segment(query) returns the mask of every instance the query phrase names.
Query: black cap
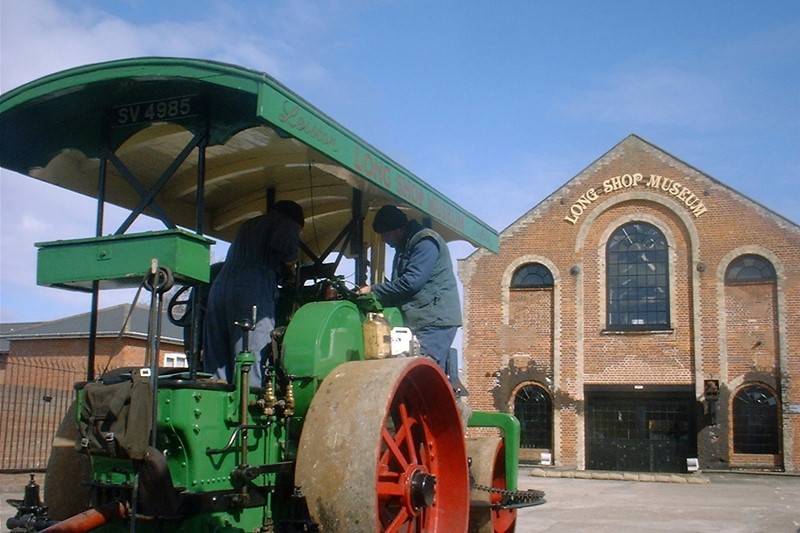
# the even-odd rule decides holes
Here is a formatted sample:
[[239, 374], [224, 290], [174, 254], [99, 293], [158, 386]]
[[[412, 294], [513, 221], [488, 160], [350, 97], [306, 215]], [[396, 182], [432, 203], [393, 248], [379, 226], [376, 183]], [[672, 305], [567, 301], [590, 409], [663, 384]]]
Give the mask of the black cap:
[[286, 200], [282, 200], [274, 203], [272, 210], [281, 214], [289, 218], [299, 224], [301, 228], [304, 226], [305, 217], [302, 207], [294, 201]]
[[391, 205], [385, 205], [379, 209], [375, 216], [372, 227], [376, 233], [384, 233], [401, 227], [406, 225], [408, 221], [407, 217], [398, 207]]

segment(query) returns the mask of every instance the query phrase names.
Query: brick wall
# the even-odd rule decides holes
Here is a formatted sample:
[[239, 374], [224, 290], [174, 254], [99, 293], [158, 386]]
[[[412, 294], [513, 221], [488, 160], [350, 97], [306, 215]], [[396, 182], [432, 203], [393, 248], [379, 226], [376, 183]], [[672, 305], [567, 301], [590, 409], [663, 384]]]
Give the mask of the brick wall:
[[[0, 471], [41, 470], [46, 467], [56, 429], [74, 398], [74, 384], [87, 378], [87, 339], [83, 338], [12, 340], [8, 356], [4, 356], [0, 370]], [[129, 366], [142, 366], [145, 360], [146, 340], [124, 337], [120, 339], [102, 338], [97, 340], [95, 373], [98, 377], [106, 370]], [[166, 352], [183, 352], [182, 346], [168, 343], [160, 343], [161, 361]]]
[[[480, 250], [461, 262], [459, 272], [464, 288], [464, 346], [465, 372], [473, 409], [513, 411], [513, 392], [523, 383], [537, 383], [551, 392], [554, 402], [554, 457], [558, 465], [585, 467], [584, 387], [588, 385], [667, 385], [693, 387], [702, 406], [704, 380], [718, 380], [725, 392], [747, 383], [765, 383], [779, 392], [783, 408], [783, 467], [800, 472], [800, 415], [789, 411], [800, 407], [800, 388], [795, 383], [800, 375], [800, 316], [800, 228], [639, 138], [631, 135], [501, 233], [499, 254]], [[611, 332], [606, 327], [606, 243], [617, 227], [633, 221], [644, 221], [658, 228], [667, 239], [670, 327], [667, 331]], [[777, 283], [737, 286], [724, 284], [727, 265], [743, 254], [759, 254], [776, 267]], [[729, 394], [723, 393], [716, 405], [716, 425], [698, 417], [698, 447], [703, 454], [712, 441], [729, 442]], [[517, 290], [508, 288], [514, 270], [532, 261], [546, 266], [554, 276], [554, 288], [545, 290]], [[724, 461], [715, 466], [732, 464], [732, 451], [728, 445], [718, 453]]]

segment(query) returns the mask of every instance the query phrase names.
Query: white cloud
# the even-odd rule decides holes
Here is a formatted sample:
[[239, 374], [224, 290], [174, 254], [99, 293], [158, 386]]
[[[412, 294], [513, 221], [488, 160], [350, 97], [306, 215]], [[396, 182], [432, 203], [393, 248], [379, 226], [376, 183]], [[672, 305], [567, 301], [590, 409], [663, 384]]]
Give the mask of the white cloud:
[[[737, 188], [758, 171], [776, 176], [780, 187], [762, 188], [764, 197], [781, 190], [780, 199], [764, 201], [795, 220], [796, 158], [787, 131], [796, 135], [798, 23], [790, 18], [780, 27], [761, 25], [761, 33], [740, 32], [726, 40], [697, 40], [711, 45], [681, 59], [670, 53], [666, 35], [663, 47], [632, 46], [630, 55], [597, 42], [597, 64], [572, 66], [562, 58], [555, 69], [539, 62], [520, 63], [521, 47], [514, 48], [514, 69], [500, 78], [488, 75], [505, 60], [494, 58], [495, 65], [473, 64], [485, 70], [461, 72], [449, 68], [476, 60], [469, 45], [442, 60], [438, 53], [447, 49], [447, 32], [435, 33], [453, 23], [434, 19], [428, 27], [420, 23], [405, 39], [421, 36], [437, 46], [435, 57], [427, 57], [424, 70], [440, 69], [448, 84], [439, 86], [435, 80], [412, 80], [418, 93], [398, 93], [395, 87], [387, 87], [387, 74], [406, 80], [411, 60], [395, 50], [397, 33], [404, 23], [386, 27], [382, 3], [323, 0], [259, 0], [176, 2], [77, 0], [0, 0], [0, 92], [66, 68], [112, 59], [150, 55], [208, 58], [268, 72], [367, 139], [497, 229], [506, 227], [629, 132], [640, 134]], [[0, 321], [22, 316], [23, 308], [10, 300], [18, 294], [37, 302], [24, 308], [53, 306], [55, 315], [64, 314], [63, 300], [75, 295], [67, 292], [33, 287], [36, 241], [89, 236], [94, 232], [94, 203], [48, 186], [2, 171], [0, 175]], [[564, 39], [566, 57], [585, 57], [587, 44], [580, 40], [579, 18], [563, 18], [575, 39]], [[756, 140], [764, 143], [777, 135], [783, 143], [779, 154], [749, 150]], [[514, 114], [495, 115], [492, 97], [502, 93]], [[394, 120], [381, 106], [410, 113]], [[474, 98], [466, 104], [454, 97], [465, 90]], [[488, 134], [465, 148], [476, 130]], [[437, 125], [470, 127], [470, 131], [450, 131]], [[469, 117], [469, 122], [452, 120], [453, 115]], [[525, 32], [531, 32], [530, 22], [522, 21]], [[653, 58], [658, 52], [674, 59]], [[516, 26], [509, 20], [509, 36]], [[481, 75], [492, 84], [481, 85]]]
[[[51, 0], [3, 0], [0, 4], [0, 88], [4, 92], [46, 75], [77, 66], [121, 58], [145, 56], [170, 56], [214, 59], [268, 72], [280, 79], [282, 75], [308, 82], [325, 78], [326, 70], [303, 50], [293, 49], [282, 37], [280, 21], [292, 23], [286, 29], [310, 27], [322, 34], [324, 21], [306, 5], [287, 2], [280, 11], [281, 19], [270, 22], [273, 30], [264, 32], [242, 31], [248, 15], [219, 2], [202, 19], [184, 23], [168, 21], [149, 24], [135, 24], [89, 5], [73, 12]], [[35, 287], [36, 255], [35, 242], [84, 237], [95, 234], [95, 200], [78, 196], [2, 169], [0, 173], [0, 199], [2, 206], [0, 221], [0, 321], [40, 320], [88, 310], [86, 295]], [[128, 300], [127, 291], [109, 291], [103, 297], [104, 305]], [[266, 17], [265, 12], [253, 16]]]
[[79, 14], [60, 9], [56, 3], [48, 0], [13, 0], [2, 3], [2, 63], [2, 90], [5, 91], [47, 74], [82, 64], [120, 57], [136, 50], [133, 43], [125, 38], [127, 32], [120, 34], [110, 34], [97, 31], [97, 16], [84, 12]]
[[[326, 78], [326, 70], [314, 58], [314, 52], [325, 32], [325, 20], [303, 3], [288, 2], [278, 6], [275, 14], [266, 8], [246, 14], [223, 3], [212, 3], [212, 8], [199, 19], [183, 22], [166, 21], [149, 24], [134, 24], [110, 13], [86, 6], [79, 12], [68, 11], [53, 0], [4, 0], [2, 4], [2, 46], [2, 79], [0, 89], [5, 91], [48, 74], [85, 64], [129, 57], [150, 56], [169, 56], [213, 59], [267, 72], [287, 83], [297, 78], [314, 81]], [[309, 38], [290, 41], [282, 37], [300, 31]], [[263, 31], [253, 31], [253, 25], [259, 20], [268, 22]]]

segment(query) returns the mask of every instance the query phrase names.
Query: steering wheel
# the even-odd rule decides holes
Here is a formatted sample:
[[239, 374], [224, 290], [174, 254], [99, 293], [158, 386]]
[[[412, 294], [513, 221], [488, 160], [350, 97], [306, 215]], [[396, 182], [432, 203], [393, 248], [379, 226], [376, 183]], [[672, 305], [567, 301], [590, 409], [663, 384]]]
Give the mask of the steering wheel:
[[359, 296], [354, 289], [348, 288], [344, 276], [333, 276], [324, 280], [323, 295], [323, 299], [327, 300], [342, 299], [351, 301], [355, 301]]
[[[191, 293], [186, 294], [193, 287], [190, 285], [183, 285], [171, 298], [167, 307], [167, 316], [171, 323], [179, 327], [185, 327], [191, 325], [191, 316], [192, 298]], [[183, 308], [182, 311], [178, 308]]]

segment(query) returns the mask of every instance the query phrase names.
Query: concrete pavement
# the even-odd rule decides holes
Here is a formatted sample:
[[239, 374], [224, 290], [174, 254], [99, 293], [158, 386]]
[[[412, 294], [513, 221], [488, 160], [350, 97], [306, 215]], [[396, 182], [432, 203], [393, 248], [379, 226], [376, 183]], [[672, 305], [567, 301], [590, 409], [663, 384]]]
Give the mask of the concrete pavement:
[[649, 476], [635, 480], [530, 476], [531, 470], [520, 472], [520, 488], [545, 490], [547, 502], [543, 505], [522, 510], [518, 514], [517, 533], [566, 533], [581, 532], [604, 533], [636, 532], [693, 533], [797, 533], [800, 529], [800, 477], [775, 474], [763, 475], [723, 473], [706, 473], [694, 475], [697, 480], [705, 478], [706, 482], [688, 482], [689, 475], [684, 483], [668, 475], [659, 482]]
[[[692, 533], [797, 533], [800, 529], [800, 476], [772, 474], [766, 475], [722, 473], [707, 473], [678, 476], [626, 473], [576, 472], [522, 468], [519, 474], [520, 489], [536, 489], [546, 491], [546, 504], [519, 510], [516, 533], [565, 533], [582, 532], [605, 533], [637, 532]], [[26, 474], [0, 474], [0, 531], [7, 531], [6, 522], [15, 510], [6, 503], [7, 499], [21, 499], [30, 476]], [[37, 482], [42, 483], [45, 475], [36, 474]]]

